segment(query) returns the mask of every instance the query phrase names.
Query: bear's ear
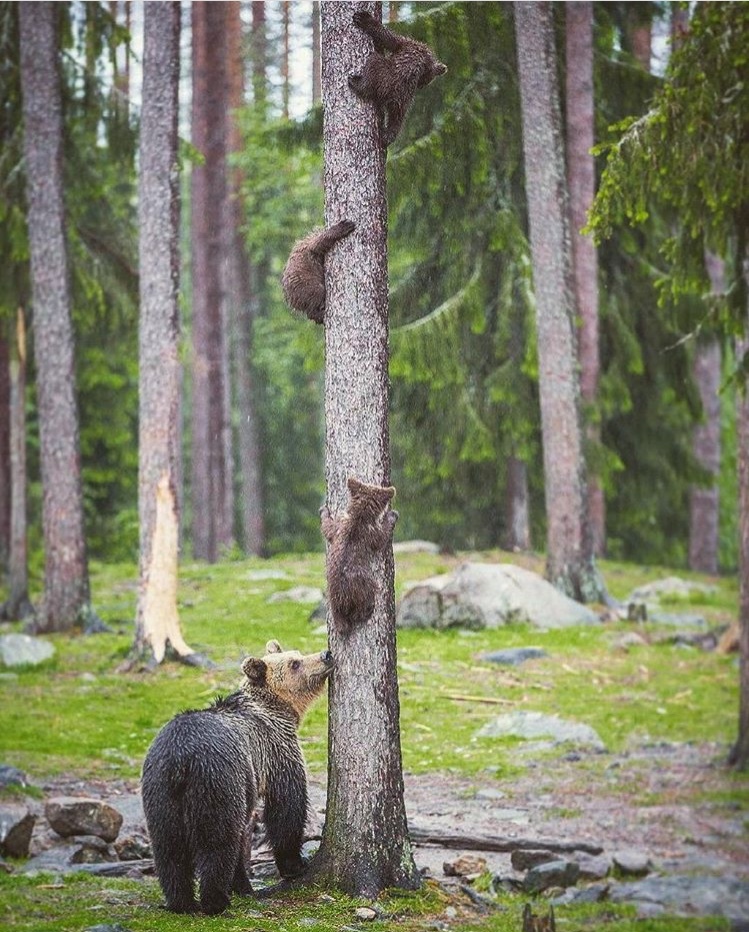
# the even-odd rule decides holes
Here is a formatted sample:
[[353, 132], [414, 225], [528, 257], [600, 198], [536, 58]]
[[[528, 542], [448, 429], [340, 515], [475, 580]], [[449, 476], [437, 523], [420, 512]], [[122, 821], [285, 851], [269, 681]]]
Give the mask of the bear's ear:
[[352, 498], [362, 494], [365, 488], [365, 484], [353, 477], [349, 477], [347, 480], [347, 487]]
[[283, 653], [281, 646], [277, 640], [274, 639], [267, 642], [265, 650], [266, 654], [279, 653]]
[[435, 64], [432, 69], [434, 77], [436, 77], [446, 73], [448, 70], [447, 66], [443, 63], [438, 61]]
[[267, 666], [263, 660], [252, 657], [248, 657], [243, 661], [242, 670], [249, 682], [254, 685], [261, 685], [266, 681]]

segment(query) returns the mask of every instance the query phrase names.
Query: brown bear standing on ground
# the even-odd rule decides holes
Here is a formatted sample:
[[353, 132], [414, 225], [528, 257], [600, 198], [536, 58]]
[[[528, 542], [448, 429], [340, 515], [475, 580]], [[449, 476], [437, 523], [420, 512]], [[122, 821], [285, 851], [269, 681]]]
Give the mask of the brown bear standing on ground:
[[286, 302], [293, 309], [302, 313], [318, 324], [323, 324], [325, 315], [325, 301], [324, 260], [326, 255], [338, 241], [351, 233], [355, 228], [355, 224], [348, 220], [342, 220], [326, 230], [315, 230], [295, 244], [290, 255], [282, 276], [282, 286]]
[[182, 712], [163, 727], [147, 752], [142, 775], [142, 798], [157, 874], [169, 910], [180, 913], [196, 912], [193, 877], [200, 879], [200, 906], [206, 914], [218, 914], [229, 905], [231, 893], [253, 893], [243, 859], [243, 833], [260, 795], [264, 798], [267, 835], [281, 876], [294, 877], [305, 869], [301, 854], [308, 804], [305, 764], [296, 731], [306, 710], [319, 695], [334, 665], [329, 651], [305, 656], [296, 651], [283, 652], [277, 641], [269, 641], [263, 659], [247, 657], [241, 666], [246, 677], [239, 691], [215, 701], [208, 709]]
[[373, 101], [386, 119], [382, 134], [383, 145], [387, 147], [393, 142], [401, 128], [403, 121], [417, 91], [447, 71], [447, 66], [438, 61], [430, 48], [425, 44], [392, 32], [381, 24], [368, 12], [358, 10], [353, 17], [354, 24], [371, 38], [374, 44], [374, 50], [367, 60], [361, 74], [351, 75], [348, 80], [351, 90], [362, 99]]
[[333, 620], [339, 630], [347, 630], [352, 626], [366, 622], [372, 614], [379, 585], [372, 572], [371, 560], [373, 555], [384, 548], [391, 538], [399, 514], [388, 507], [395, 493], [395, 488], [368, 485], [350, 477], [347, 482], [351, 500], [348, 509], [339, 518], [333, 518], [326, 505], [320, 510], [322, 531], [329, 545], [327, 560], [327, 589]]

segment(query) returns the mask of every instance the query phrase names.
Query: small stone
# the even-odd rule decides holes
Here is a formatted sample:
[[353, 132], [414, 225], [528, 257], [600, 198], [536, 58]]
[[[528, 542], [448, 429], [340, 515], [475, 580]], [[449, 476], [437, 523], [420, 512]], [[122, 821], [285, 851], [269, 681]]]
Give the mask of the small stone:
[[443, 863], [443, 872], [446, 876], [465, 877], [475, 877], [480, 875], [486, 870], [487, 864], [486, 859], [478, 856], [468, 855], [464, 855], [453, 860]]
[[449, 919], [456, 919], [458, 916], [458, 912], [456, 908], [452, 906], [447, 906], [444, 911], [444, 916]]
[[270, 603], [276, 603], [286, 601], [290, 601], [303, 604], [317, 604], [323, 599], [323, 593], [321, 589], [317, 587], [305, 586], [297, 586], [289, 589], [275, 592], [266, 600]]
[[97, 799], [80, 797], [57, 797], [48, 800], [45, 805], [45, 815], [52, 828], [59, 834], [65, 837], [80, 835], [96, 835], [111, 843], [116, 839], [123, 821], [122, 815], [113, 807]]
[[29, 856], [29, 846], [36, 817], [25, 804], [6, 803], [0, 806], [0, 855], [8, 857], [24, 858]]
[[355, 910], [355, 915], [357, 919], [365, 921], [374, 921], [377, 917], [377, 913], [372, 907], [360, 907]]
[[577, 862], [580, 868], [580, 880], [591, 881], [601, 880], [608, 876], [611, 869], [611, 859], [605, 855], [591, 856], [593, 855], [582, 855], [577, 858]]
[[8, 667], [19, 666], [35, 666], [52, 657], [55, 652], [54, 646], [48, 641], [25, 634], [9, 634], [0, 636], [0, 662]]
[[23, 788], [28, 785], [27, 778], [24, 772], [14, 767], [7, 765], [0, 765], [0, 789], [4, 789], [13, 786]]
[[641, 877], [647, 875], [652, 868], [652, 863], [648, 855], [642, 852], [632, 851], [622, 851], [612, 854], [613, 865], [621, 875], [628, 876]]
[[97, 836], [80, 836], [76, 838], [78, 846], [72, 855], [69, 862], [71, 864], [90, 864], [109, 863], [117, 861], [118, 859], [116, 854], [105, 841]]
[[532, 850], [516, 849], [511, 852], [511, 864], [514, 869], [520, 871], [527, 871], [541, 864], [553, 861], [558, 860], [558, 855], [546, 850]]
[[518, 666], [529, 660], [545, 658], [549, 656], [545, 650], [537, 647], [524, 647], [520, 648], [511, 648], [480, 654], [479, 658], [489, 662], [504, 665]]
[[149, 839], [145, 835], [138, 833], [133, 834], [118, 838], [114, 845], [115, 850], [120, 861], [134, 861], [152, 857], [152, 852]]
[[554, 887], [566, 888], [575, 884], [579, 876], [579, 867], [575, 862], [564, 860], [557, 860], [541, 864], [531, 869], [526, 876], [523, 885], [524, 889], [530, 893], [539, 893]]
[[114, 924], [104, 923], [88, 927], [82, 931], [85, 932], [130, 932], [130, 930], [118, 923]]

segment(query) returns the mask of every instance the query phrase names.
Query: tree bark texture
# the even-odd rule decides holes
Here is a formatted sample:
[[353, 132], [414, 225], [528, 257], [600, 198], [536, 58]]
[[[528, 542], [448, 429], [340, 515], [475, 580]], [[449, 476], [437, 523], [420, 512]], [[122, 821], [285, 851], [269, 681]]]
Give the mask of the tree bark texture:
[[179, 2], [149, 3], [144, 8], [144, 63], [139, 162], [139, 223], [140, 313], [139, 336], [139, 485], [140, 561], [134, 656], [161, 663], [169, 645], [180, 656], [192, 654], [181, 634], [177, 606], [178, 549], [180, 512], [178, 490], [180, 450], [181, 372], [179, 359], [180, 321], [178, 302], [179, 276], [179, 175], [177, 147], [180, 15]]
[[10, 550], [11, 499], [10, 486], [10, 410], [11, 400], [9, 343], [4, 334], [0, 332], [0, 567], [7, 567]]
[[538, 335], [539, 381], [547, 524], [547, 575], [553, 584], [572, 597], [585, 601], [601, 599], [605, 593], [594, 562], [591, 534], [588, 523], [576, 333], [570, 243], [552, 5], [547, 2], [518, 2], [514, 3], [521, 97], [524, 153]]
[[19, 3], [22, 87], [28, 223], [40, 439], [40, 453], [43, 494], [42, 514], [45, 552], [44, 596], [36, 630], [48, 632], [67, 630], [90, 613], [88, 568], [85, 542], [78, 418], [75, 393], [74, 349], [63, 197], [62, 149], [63, 131], [57, 24], [59, 7], [52, 2]]
[[226, 166], [228, 95], [226, 4], [197, 1], [192, 6], [193, 45], [193, 85], [192, 142], [205, 159], [204, 164], [192, 166], [192, 343], [193, 347], [192, 424], [192, 469], [191, 496], [193, 516], [193, 545], [195, 558], [216, 562], [222, 549], [231, 545], [233, 538], [233, 478], [231, 464], [231, 425], [228, 404], [228, 348], [223, 265], [225, 261], [224, 207], [227, 187]]
[[252, 7], [251, 51], [253, 103], [264, 111], [267, 105], [267, 43], [265, 13], [265, 6], [263, 0], [253, 0]]
[[721, 416], [720, 405], [721, 361], [722, 355], [719, 341], [714, 336], [698, 341], [693, 362], [693, 373], [702, 403], [703, 419], [693, 430], [693, 452], [698, 463], [708, 472], [712, 479], [710, 486], [693, 486], [690, 491], [689, 563], [691, 569], [707, 573], [718, 573], [719, 525], [719, 495], [718, 480], [720, 469], [720, 442]]
[[[580, 233], [587, 221], [587, 213], [595, 196], [596, 183], [594, 158], [591, 151], [594, 144], [593, 25], [593, 2], [565, 3], [566, 29], [566, 123], [567, 171], [571, 233], [573, 279], [576, 313], [579, 322], [578, 335], [581, 397], [588, 416], [586, 430], [589, 443], [600, 444], [600, 430], [595, 417], [600, 371], [598, 302], [598, 262], [597, 249], [592, 238]], [[599, 556], [605, 552], [605, 501], [602, 487], [598, 477], [589, 474], [587, 489], [588, 520], [592, 536], [594, 553]]]
[[[749, 387], [745, 378], [737, 390], [737, 461], [739, 504], [739, 709], [738, 735], [728, 761], [739, 770], [749, 770]], [[738, 341], [736, 356], [739, 363], [749, 351], [749, 304], [746, 309], [743, 340]], [[745, 287], [749, 294], [749, 249], [743, 259], [743, 272]]]
[[[326, 377], [325, 392], [327, 504], [333, 516], [341, 513], [348, 504], [346, 481], [350, 475], [369, 483], [388, 484], [390, 473], [388, 413], [388, 369], [387, 220], [385, 153], [380, 144], [378, 118], [372, 105], [361, 101], [348, 89], [347, 76], [361, 70], [372, 45], [351, 22], [357, 8], [379, 14], [379, 3], [322, 2], [322, 74], [324, 105], [324, 180], [326, 200], [326, 226], [347, 217], [357, 224], [356, 230], [333, 249], [326, 259]], [[337, 665], [330, 689], [328, 800], [326, 822], [316, 868], [327, 879], [348, 893], [372, 896], [390, 886], [414, 888], [420, 885], [407, 830], [403, 790], [396, 661], [393, 547], [387, 546], [373, 562], [380, 589], [373, 615], [367, 623], [345, 634], [336, 630], [329, 618], [330, 645]]]
[[[250, 554], [263, 555], [265, 548], [265, 527], [264, 522], [259, 424], [252, 356], [253, 351], [252, 334], [255, 305], [252, 292], [250, 263], [241, 231], [243, 219], [242, 204], [240, 197], [241, 180], [240, 169], [229, 168], [227, 191], [225, 229], [227, 235], [226, 290], [229, 307], [227, 317], [231, 324], [231, 339], [234, 395], [237, 412], [237, 442], [240, 472], [240, 513], [243, 548]], [[241, 9], [240, 2], [227, 3], [228, 27], [227, 31], [229, 74], [229, 152], [238, 152], [243, 144], [234, 113], [243, 105], [244, 91]]]
[[0, 617], [10, 620], [22, 620], [34, 615], [28, 594], [27, 515], [26, 423], [25, 406], [26, 384], [26, 348], [25, 317], [21, 307], [17, 313], [15, 351], [10, 360], [10, 397], [9, 401], [10, 451], [9, 488], [10, 496], [10, 528], [8, 570], [8, 599], [0, 609]]
[[319, 104], [322, 98], [321, 85], [321, 65], [320, 42], [320, 4], [319, 0], [313, 0], [312, 7], [312, 105], [315, 106]]
[[505, 491], [505, 521], [506, 529], [505, 546], [508, 550], [521, 551], [529, 551], [531, 546], [530, 532], [527, 466], [524, 461], [514, 456], [510, 456], [507, 461], [507, 477]]

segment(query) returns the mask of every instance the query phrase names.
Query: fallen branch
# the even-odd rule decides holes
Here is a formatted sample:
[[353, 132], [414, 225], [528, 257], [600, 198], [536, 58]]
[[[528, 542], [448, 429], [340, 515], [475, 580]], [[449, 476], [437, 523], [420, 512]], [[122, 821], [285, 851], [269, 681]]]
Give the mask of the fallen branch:
[[450, 699], [458, 701], [475, 702], [479, 703], [494, 704], [512, 705], [516, 704], [517, 700], [504, 699], [495, 697], [488, 697], [464, 695], [458, 694], [446, 693], [445, 696]]
[[546, 839], [527, 839], [502, 836], [445, 834], [413, 826], [409, 826], [409, 834], [412, 842], [417, 845], [439, 847], [462, 850], [502, 852], [511, 852], [515, 850], [546, 850], [556, 852], [571, 852], [578, 851], [594, 855], [602, 854], [603, 850], [602, 846], [582, 841], [563, 842]]

